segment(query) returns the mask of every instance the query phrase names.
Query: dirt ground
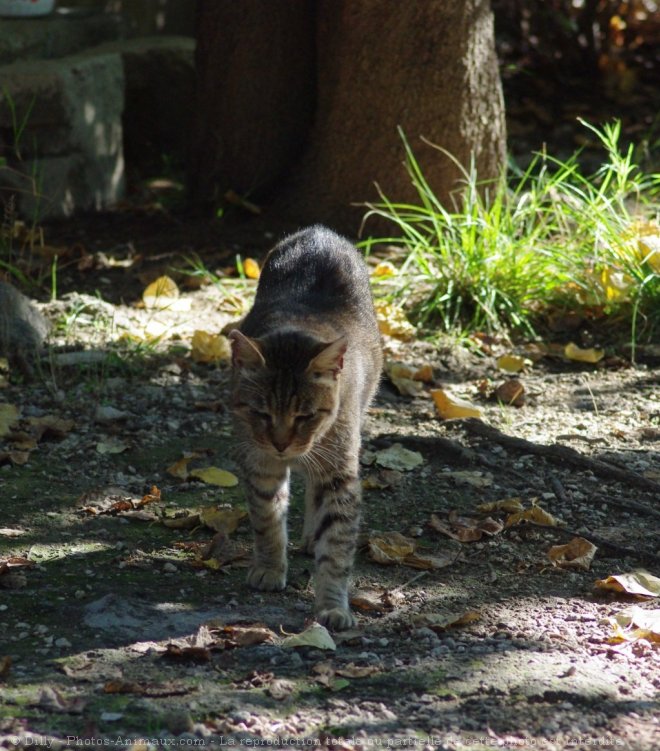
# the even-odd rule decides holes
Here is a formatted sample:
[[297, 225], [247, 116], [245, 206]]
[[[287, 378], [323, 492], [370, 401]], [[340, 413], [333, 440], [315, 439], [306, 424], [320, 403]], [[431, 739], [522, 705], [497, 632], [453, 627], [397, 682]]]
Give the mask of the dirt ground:
[[[653, 602], [595, 588], [595, 580], [643, 568], [660, 576], [660, 397], [658, 360], [652, 348], [639, 352], [636, 368], [612, 350], [597, 366], [570, 362], [555, 354], [541, 358], [519, 375], [527, 400], [519, 409], [488, 398], [491, 387], [508, 379], [494, 361], [511, 348], [504, 342], [404, 342], [386, 337], [387, 358], [434, 370], [417, 397], [402, 396], [386, 378], [369, 416], [363, 447], [364, 476], [373, 487], [364, 492], [364, 542], [355, 566], [354, 597], [358, 628], [335, 637], [335, 649], [287, 646], [282, 637], [303, 631], [312, 613], [311, 561], [296, 550], [302, 524], [299, 486], [291, 510], [290, 582], [284, 594], [254, 593], [243, 583], [250, 533], [246, 520], [218, 535], [203, 523], [213, 509], [242, 508], [241, 489], [175, 477], [167, 470], [188, 451], [197, 453], [190, 466], [232, 469], [227, 366], [192, 362], [189, 345], [195, 329], [215, 333], [234, 317], [251, 284], [185, 290], [176, 310], [156, 311], [136, 307], [135, 274], [110, 265], [94, 279], [106, 298], [74, 292], [41, 307], [56, 324], [50, 357], [34, 382], [5, 385], [0, 400], [21, 408], [22, 429], [46, 424], [26, 463], [0, 465], [0, 560], [12, 556], [30, 561], [0, 574], [0, 748], [130, 745], [140, 738], [153, 745], [370, 747], [381, 746], [427, 749], [613, 747], [646, 751], [660, 747], [660, 649], [647, 638], [613, 643], [609, 619], [631, 604], [651, 613]], [[434, 569], [376, 563], [368, 551], [378, 534], [399, 532]], [[428, 392], [433, 386], [448, 389], [482, 407], [484, 420], [440, 420]], [[506, 510], [477, 514], [478, 504], [517, 498], [524, 509], [540, 506], [558, 523], [553, 527], [524, 522], [503, 527]], [[591, 541], [598, 548], [588, 570], [553, 566], [547, 551], [576, 537]], [[383, 452], [397, 444], [416, 454], [413, 469], [382, 468]], [[201, 557], [212, 555], [228, 561], [217, 570], [207, 567]], [[190, 511], [207, 516], [172, 526]], [[119, 339], [132, 354], [119, 356], [113, 343]], [[144, 341], [149, 331], [163, 337], [161, 345]]]

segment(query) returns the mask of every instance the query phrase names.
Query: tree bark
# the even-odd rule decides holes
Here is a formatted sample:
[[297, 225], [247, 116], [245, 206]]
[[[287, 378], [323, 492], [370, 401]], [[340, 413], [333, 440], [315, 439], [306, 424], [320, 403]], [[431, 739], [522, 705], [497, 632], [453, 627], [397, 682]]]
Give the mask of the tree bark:
[[[242, 168], [226, 164], [254, 151], [248, 174], [256, 174], [259, 149], [250, 139], [254, 120], [270, 134], [270, 149], [276, 149], [274, 134], [291, 133], [291, 115], [300, 112], [299, 127], [310, 122], [310, 98], [300, 99], [300, 93], [309, 83], [309, 69], [294, 79], [296, 97], [283, 84], [283, 68], [254, 66], [265, 54], [253, 41], [263, 32], [264, 19], [255, 20], [256, 5], [271, 19], [265, 58], [273, 59], [286, 24], [292, 23], [297, 40], [314, 24], [313, 51], [308, 47], [291, 64], [305, 66], [315, 60], [315, 94], [313, 123], [305, 151], [294, 164], [291, 149], [277, 162], [277, 168], [261, 172], [260, 188], [277, 181], [274, 205], [276, 217], [284, 214], [302, 223], [318, 220], [354, 235], [365, 209], [351, 204], [379, 199], [374, 183], [393, 201], [414, 200], [415, 194], [403, 164], [405, 152], [396, 127], [402, 127], [433, 190], [444, 201], [448, 201], [462, 174], [452, 161], [421, 141], [421, 136], [448, 151], [466, 168], [473, 159], [481, 181], [497, 177], [505, 161], [504, 106], [494, 46], [493, 18], [488, 0], [425, 0], [421, 2], [399, 2], [395, 0], [319, 0], [315, 3], [243, 0], [239, 3], [221, 1], [201, 4], [223, 7], [215, 13], [236, 26], [204, 30], [199, 43], [208, 42], [208, 33], [224, 35], [222, 61], [211, 76], [202, 43], [199, 60], [202, 83], [219, 75], [216, 86], [224, 113], [233, 111], [229, 122], [219, 117], [219, 108], [210, 113], [216, 120], [208, 125], [224, 147], [215, 151], [217, 162], [205, 162], [205, 180], [223, 187], [239, 185]], [[266, 89], [277, 85], [287, 98], [276, 106]], [[266, 94], [264, 100], [249, 93], [247, 106], [241, 99], [248, 84]], [[226, 38], [247, 35], [249, 42], [230, 48]], [[244, 87], [228, 87], [226, 81], [244, 80]], [[281, 179], [286, 166], [294, 166], [286, 181]], [[208, 144], [208, 134], [202, 134], [200, 143]]]
[[315, 104], [315, 80], [314, 3], [304, 0], [200, 0], [196, 19], [197, 37], [196, 63], [197, 75], [195, 120], [190, 144], [189, 187], [192, 199], [199, 203], [215, 203], [229, 189], [243, 196], [252, 195], [273, 184], [300, 154], [310, 128]]

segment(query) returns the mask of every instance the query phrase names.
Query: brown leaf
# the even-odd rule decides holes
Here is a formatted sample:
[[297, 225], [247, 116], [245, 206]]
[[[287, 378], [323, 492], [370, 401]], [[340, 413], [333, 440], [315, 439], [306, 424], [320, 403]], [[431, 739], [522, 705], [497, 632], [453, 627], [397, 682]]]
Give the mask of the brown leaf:
[[569, 568], [585, 570], [589, 569], [597, 549], [598, 548], [589, 541], [580, 537], [575, 537], [568, 543], [564, 545], [557, 545], [550, 548], [548, 552], [548, 557], [555, 566], [562, 568]]
[[601, 580], [596, 580], [595, 585], [596, 588], [632, 595], [644, 599], [656, 597], [660, 596], [660, 578], [653, 575], [643, 569], [639, 569], [634, 571], [616, 575], [613, 575]]
[[534, 504], [529, 508], [509, 515], [506, 520], [504, 525], [506, 528], [520, 524], [522, 522], [528, 522], [542, 526], [559, 526], [562, 522], [543, 509], [539, 506]]
[[433, 514], [429, 522], [429, 526], [433, 529], [452, 538], [461, 542], [470, 542], [480, 540], [485, 535], [492, 536], [499, 533], [503, 529], [503, 525], [499, 522], [489, 517], [485, 519], [476, 519], [458, 516], [453, 510], [449, 515], [447, 523], [442, 522], [437, 515]]
[[450, 628], [454, 628], [464, 626], [481, 619], [481, 614], [477, 611], [471, 610], [460, 614], [454, 613], [447, 614], [431, 613], [425, 613], [417, 614], [412, 616], [412, 623], [417, 627], [424, 627], [429, 628], [435, 631], [445, 631]]
[[205, 647], [183, 647], [170, 643], [166, 647], [166, 651], [163, 656], [176, 661], [185, 662], [209, 662], [211, 659], [211, 654], [209, 649]]
[[494, 392], [494, 397], [499, 401], [509, 406], [522, 407], [525, 403], [525, 390], [522, 382], [517, 379], [508, 379], [499, 385]]
[[142, 498], [137, 504], [138, 507], [151, 503], [157, 502], [161, 501], [161, 492], [159, 488], [154, 485], [149, 492], [145, 494]]

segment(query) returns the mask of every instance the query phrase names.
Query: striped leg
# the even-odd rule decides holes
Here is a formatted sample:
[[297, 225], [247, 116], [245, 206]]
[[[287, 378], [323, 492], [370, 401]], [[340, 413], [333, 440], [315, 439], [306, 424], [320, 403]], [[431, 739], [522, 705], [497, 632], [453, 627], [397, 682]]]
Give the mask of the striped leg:
[[315, 612], [319, 621], [332, 629], [340, 630], [349, 628], [356, 623], [350, 611], [348, 600], [348, 584], [356, 548], [360, 513], [361, 487], [356, 467], [348, 468], [345, 472], [334, 474], [317, 483], [314, 489], [314, 501], [316, 506], [314, 539], [316, 570], [315, 588], [316, 592]]
[[279, 467], [268, 472], [264, 470], [245, 472], [248, 509], [255, 542], [253, 563], [248, 572], [247, 581], [250, 586], [260, 590], [282, 590], [286, 585], [287, 563], [287, 530], [286, 525], [289, 494], [289, 469]]

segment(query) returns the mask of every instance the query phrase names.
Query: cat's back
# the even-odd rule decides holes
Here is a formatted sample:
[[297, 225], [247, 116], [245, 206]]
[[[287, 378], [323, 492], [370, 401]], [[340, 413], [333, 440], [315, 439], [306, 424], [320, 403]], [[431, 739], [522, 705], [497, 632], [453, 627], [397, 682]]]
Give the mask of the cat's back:
[[357, 250], [347, 239], [320, 225], [315, 225], [285, 238], [268, 255], [260, 278], [255, 306], [268, 305], [276, 301], [289, 307], [301, 307], [324, 314], [331, 311], [342, 311], [373, 316], [367, 268]]

